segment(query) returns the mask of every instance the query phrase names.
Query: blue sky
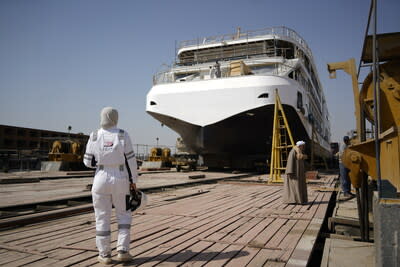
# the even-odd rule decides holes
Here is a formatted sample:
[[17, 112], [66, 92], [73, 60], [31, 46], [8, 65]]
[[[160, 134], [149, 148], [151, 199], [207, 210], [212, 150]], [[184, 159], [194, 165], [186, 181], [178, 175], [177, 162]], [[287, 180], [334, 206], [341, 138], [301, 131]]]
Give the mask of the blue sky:
[[[152, 85], [152, 75], [158, 71], [163, 63], [170, 64], [174, 58], [175, 41], [235, 32], [239, 26], [244, 30], [252, 30], [281, 25], [294, 29], [307, 41], [314, 55], [320, 79], [324, 88], [331, 116], [333, 140], [337, 140], [355, 126], [352, 91], [350, 78], [341, 71], [335, 80], [329, 80], [325, 63], [346, 60], [352, 57], [359, 61], [369, 8], [370, 0], [337, 1], [319, 0], [273, 0], [180, 1], [176, 0], [160, 1], [56, 0], [1, 0], [0, 8], [0, 124], [65, 131], [70, 124], [73, 131], [88, 133], [99, 127], [99, 112], [103, 106], [113, 106], [120, 111], [120, 127], [127, 129], [133, 138], [133, 143], [154, 144], [158, 136], [161, 144], [174, 145], [176, 137], [175, 133], [145, 113], [145, 97]], [[379, 1], [378, 32], [400, 31], [400, 20], [398, 16], [400, 1], [396, 0]]]

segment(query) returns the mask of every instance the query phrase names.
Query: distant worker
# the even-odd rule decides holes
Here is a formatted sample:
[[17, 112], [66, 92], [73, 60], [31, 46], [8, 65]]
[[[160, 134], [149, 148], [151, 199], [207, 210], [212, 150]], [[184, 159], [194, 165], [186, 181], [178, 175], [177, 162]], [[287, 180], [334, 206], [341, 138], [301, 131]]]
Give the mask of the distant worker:
[[220, 65], [218, 61], [217, 60], [214, 66], [215, 72], [215, 76], [216, 78], [220, 78], [221, 76], [221, 72]]
[[349, 169], [347, 169], [344, 165], [342, 161], [342, 157], [345, 150], [350, 144], [350, 140], [348, 136], [344, 136], [343, 139], [343, 143], [339, 148], [339, 152], [336, 154], [338, 157], [339, 162], [340, 180], [342, 190], [344, 198], [349, 198], [354, 197], [354, 195], [351, 191], [351, 185], [348, 173], [349, 173]]
[[212, 79], [213, 79], [215, 75], [215, 67], [213, 66], [208, 67], [210, 68], [209, 75], [211, 80]]
[[137, 175], [137, 164], [131, 141], [127, 132], [116, 127], [118, 120], [118, 113], [116, 109], [109, 107], [105, 107], [101, 112], [101, 129], [91, 133], [86, 149], [84, 157], [84, 164], [88, 167], [96, 169], [92, 190], [92, 195], [96, 221], [96, 245], [99, 251], [98, 261], [107, 265], [112, 263], [111, 254], [111, 231], [110, 227], [112, 208], [112, 204], [115, 208], [116, 217], [118, 222], [117, 261], [130, 261], [132, 257], [129, 253], [131, 218], [131, 211], [127, 205], [130, 195], [130, 190], [136, 190]]
[[307, 159], [307, 155], [304, 154], [305, 146], [305, 141], [298, 141], [294, 147], [293, 147], [288, 156], [287, 164], [285, 174], [286, 172], [286, 177], [284, 181], [283, 192], [283, 202], [287, 204], [307, 204], [308, 201], [306, 179], [305, 174], [304, 160]]

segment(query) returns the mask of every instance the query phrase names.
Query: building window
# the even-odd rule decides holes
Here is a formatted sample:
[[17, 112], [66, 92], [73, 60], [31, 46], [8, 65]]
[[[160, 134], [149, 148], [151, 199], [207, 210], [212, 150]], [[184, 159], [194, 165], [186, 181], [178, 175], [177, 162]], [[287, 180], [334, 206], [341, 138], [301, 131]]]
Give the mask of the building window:
[[30, 148], [37, 148], [38, 146], [38, 142], [34, 141], [31, 141], [30, 144]]
[[15, 132], [13, 128], [5, 128], [5, 131], [4, 131], [6, 135], [10, 135], [15, 134]]
[[26, 141], [24, 140], [18, 140], [18, 145], [17, 143], [18, 148], [22, 148], [26, 146]]
[[4, 142], [4, 146], [7, 148], [15, 148], [15, 140], [11, 139], [5, 139]]
[[18, 132], [18, 136], [25, 136], [26, 135], [26, 131], [21, 129], [19, 129]]

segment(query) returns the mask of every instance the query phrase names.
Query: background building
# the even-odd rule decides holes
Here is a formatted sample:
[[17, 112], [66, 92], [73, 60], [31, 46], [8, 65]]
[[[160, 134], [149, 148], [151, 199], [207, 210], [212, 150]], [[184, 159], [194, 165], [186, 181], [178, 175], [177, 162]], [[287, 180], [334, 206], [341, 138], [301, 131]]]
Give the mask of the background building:
[[40, 169], [40, 162], [48, 160], [48, 154], [51, 149], [52, 145], [55, 140], [64, 140], [69, 139], [83, 144], [87, 143], [89, 136], [82, 133], [75, 134], [73, 133], [53, 131], [20, 127], [5, 125], [0, 125], [0, 168], [5, 170], [12, 169]]

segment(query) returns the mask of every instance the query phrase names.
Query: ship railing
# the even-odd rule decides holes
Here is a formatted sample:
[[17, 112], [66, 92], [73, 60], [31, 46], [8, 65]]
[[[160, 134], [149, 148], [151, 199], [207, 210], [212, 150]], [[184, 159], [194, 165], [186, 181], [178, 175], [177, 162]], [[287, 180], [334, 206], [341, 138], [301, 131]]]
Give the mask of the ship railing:
[[295, 31], [287, 27], [283, 26], [279, 26], [277, 27], [272, 27], [259, 30], [250, 31], [242, 32], [238, 31], [237, 33], [233, 34], [227, 34], [221, 35], [195, 39], [182, 41], [178, 43], [177, 50], [177, 54], [180, 49], [184, 48], [197, 47], [205, 45], [212, 44], [222, 43], [227, 41], [240, 40], [248, 40], [252, 38], [262, 37], [269, 35], [275, 35], [284, 36], [289, 38], [295, 41], [303, 47], [310, 56], [312, 56], [311, 50], [304, 39]]
[[[179, 82], [186, 82], [200, 80], [217, 79], [215, 78], [209, 78], [209, 70], [210, 62], [207, 63], [200, 64], [196, 67], [190, 66], [189, 67], [181, 66], [174, 68], [172, 67], [168, 69], [161, 71], [157, 73], [153, 76], [153, 85], [170, 83]], [[253, 69], [252, 71], [254, 75], [278, 75], [287, 71], [294, 68], [295, 64], [289, 61], [284, 61], [286, 62], [272, 63], [270, 70], [257, 71], [257, 69]], [[230, 65], [221, 65], [221, 78], [230, 78]], [[174, 74], [178, 73], [187, 74], [181, 79], [177, 78]]]
[[189, 66], [195, 64], [201, 64], [209, 62], [233, 60], [240, 60], [252, 58], [263, 57], [282, 57], [290, 59], [289, 52], [290, 48], [286, 48], [273, 46], [261, 47], [243, 46], [241, 47], [237, 47], [233, 49], [214, 49], [202, 51], [201, 53], [197, 53], [186, 55], [180, 55], [175, 64], [180, 66], [184, 65]]

